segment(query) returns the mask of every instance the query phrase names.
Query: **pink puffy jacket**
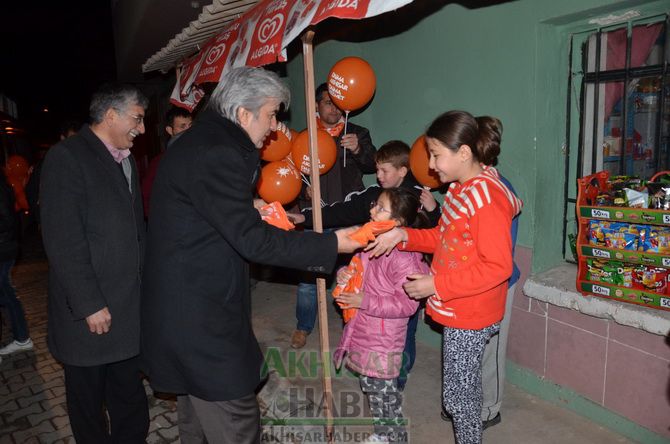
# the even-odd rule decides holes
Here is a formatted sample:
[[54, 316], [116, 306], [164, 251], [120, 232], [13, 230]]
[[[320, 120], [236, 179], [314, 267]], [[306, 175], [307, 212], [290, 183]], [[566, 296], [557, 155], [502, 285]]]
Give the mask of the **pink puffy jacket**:
[[364, 296], [359, 312], [346, 325], [341, 339], [334, 356], [336, 367], [339, 368], [346, 354], [345, 364], [348, 368], [363, 375], [385, 379], [391, 379], [399, 376], [406, 336], [408, 320], [417, 310], [419, 302], [408, 297], [401, 285], [407, 281], [407, 276], [413, 274], [430, 274], [428, 265], [424, 262], [421, 254], [413, 252], [401, 252], [394, 249], [389, 255], [371, 259], [366, 251], [358, 254], [364, 264], [363, 287]]

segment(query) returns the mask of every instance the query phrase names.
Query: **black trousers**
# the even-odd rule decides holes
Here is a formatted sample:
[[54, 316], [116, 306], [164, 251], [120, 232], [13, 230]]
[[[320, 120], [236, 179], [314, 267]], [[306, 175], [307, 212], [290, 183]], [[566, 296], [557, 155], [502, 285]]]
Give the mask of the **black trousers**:
[[[83, 367], [64, 365], [65, 375], [66, 397], [71, 428], [77, 444], [124, 444], [145, 443], [149, 425], [148, 402], [140, 374], [138, 356], [124, 361], [95, 366]], [[108, 427], [105, 409], [109, 415], [109, 425]]]

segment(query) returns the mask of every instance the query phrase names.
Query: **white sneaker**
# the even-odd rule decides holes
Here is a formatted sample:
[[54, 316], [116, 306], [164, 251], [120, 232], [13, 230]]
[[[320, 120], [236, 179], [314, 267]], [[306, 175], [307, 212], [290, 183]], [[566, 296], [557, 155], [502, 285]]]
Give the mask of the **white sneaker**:
[[385, 437], [375, 433], [372, 433], [366, 440], [362, 442], [362, 444], [381, 443], [389, 443], [388, 439]]
[[21, 351], [25, 351], [33, 349], [33, 343], [30, 338], [23, 342], [20, 342], [16, 340], [10, 343], [4, 347], [0, 349], [0, 355], [8, 355], [15, 352]]

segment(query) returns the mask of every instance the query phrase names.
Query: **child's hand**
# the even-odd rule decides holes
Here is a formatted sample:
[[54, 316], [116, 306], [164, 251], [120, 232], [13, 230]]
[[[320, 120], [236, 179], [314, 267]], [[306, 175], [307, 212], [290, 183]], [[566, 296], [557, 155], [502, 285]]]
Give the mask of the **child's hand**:
[[305, 222], [305, 216], [301, 213], [295, 213], [287, 212], [287, 218], [294, 224], [301, 224]]
[[403, 287], [408, 296], [413, 299], [422, 299], [434, 295], [436, 292], [434, 283], [434, 279], [432, 275], [413, 274], [408, 276], [407, 275], [408, 282], [404, 283]]
[[344, 268], [339, 269], [336, 276], [336, 283], [343, 286], [346, 285], [353, 275], [348, 269], [347, 267], [342, 267]]
[[378, 235], [374, 241], [369, 244], [364, 250], [368, 251], [372, 250], [370, 256], [374, 258], [384, 254], [388, 255], [398, 243], [402, 242], [407, 240], [407, 232], [400, 228], [395, 228], [387, 232], [379, 235]]
[[423, 208], [428, 212], [432, 212], [437, 206], [437, 202], [434, 197], [432, 193], [427, 189], [423, 188], [421, 192], [420, 199]]
[[336, 298], [337, 303], [343, 308], [347, 309], [352, 308], [360, 308], [364, 296], [364, 292], [356, 293], [350, 293], [344, 292]]

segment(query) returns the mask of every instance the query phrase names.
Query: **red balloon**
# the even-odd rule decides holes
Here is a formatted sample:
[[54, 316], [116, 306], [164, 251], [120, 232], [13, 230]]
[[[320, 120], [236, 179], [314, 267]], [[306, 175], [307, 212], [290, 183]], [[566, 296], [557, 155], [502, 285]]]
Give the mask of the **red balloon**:
[[352, 111], [360, 108], [367, 104], [374, 94], [376, 86], [376, 78], [373, 69], [367, 61], [357, 57], [346, 57], [337, 62], [331, 69], [328, 75], [328, 91], [333, 102], [341, 109], [347, 111]]
[[29, 174], [29, 164], [26, 159], [19, 155], [14, 154], [8, 157], [6, 163], [6, 175], [9, 177], [17, 177], [22, 179], [26, 179]]
[[[319, 174], [323, 174], [330, 170], [336, 161], [337, 155], [337, 147], [333, 138], [329, 133], [322, 129], [317, 129], [317, 147], [319, 166]], [[309, 175], [311, 172], [311, 166], [309, 154], [309, 137], [308, 130], [304, 130], [295, 138], [291, 152], [292, 159], [297, 168], [303, 173]]]
[[425, 140], [425, 136], [422, 135], [414, 142], [411, 148], [409, 159], [410, 167], [412, 173], [418, 182], [423, 185], [432, 188], [438, 188], [441, 184], [437, 173], [429, 168], [429, 152]]
[[272, 161], [262, 168], [260, 178], [257, 187], [260, 197], [264, 200], [269, 203], [277, 201], [283, 205], [294, 201], [300, 192], [302, 183], [298, 172], [292, 164], [286, 160]]
[[291, 138], [292, 140], [291, 130], [283, 125], [281, 125], [278, 129], [270, 134], [266, 139], [263, 147], [260, 152], [261, 158], [266, 161], [275, 161], [283, 159], [290, 153], [292, 145]]

